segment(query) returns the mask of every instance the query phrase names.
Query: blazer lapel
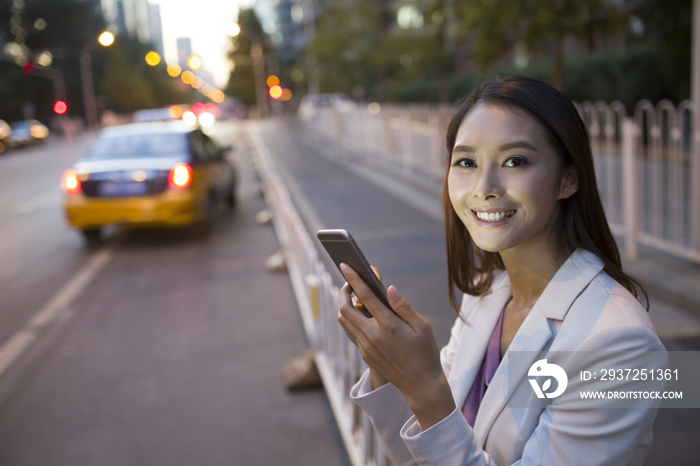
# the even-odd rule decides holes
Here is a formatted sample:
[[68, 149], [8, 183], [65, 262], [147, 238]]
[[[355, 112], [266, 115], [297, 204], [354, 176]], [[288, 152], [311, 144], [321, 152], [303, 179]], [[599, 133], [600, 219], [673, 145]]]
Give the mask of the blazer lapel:
[[[517, 386], [520, 380], [526, 375], [529, 368], [535, 361], [539, 352], [547, 343], [552, 335], [547, 318], [539, 306], [535, 305], [523, 322], [502, 360], [485, 393], [475, 421], [474, 432], [481, 441], [483, 446], [493, 423], [505, 406], [511, 394], [508, 388]], [[528, 351], [518, 355], [517, 363], [509, 371], [508, 364], [510, 351]], [[512, 382], [507, 381], [509, 377], [513, 378]]]
[[455, 402], [461, 410], [471, 387], [482, 363], [490, 337], [495, 327], [501, 312], [511, 296], [510, 283], [506, 273], [503, 273], [495, 279], [490, 291], [480, 297], [478, 302], [465, 317], [466, 322], [456, 351], [457, 357], [450, 372], [448, 379]]
[[[495, 420], [503, 409], [514, 390], [526, 375], [530, 367], [537, 359], [556, 331], [556, 324], [551, 321], [562, 320], [577, 297], [603, 268], [603, 262], [591, 252], [578, 248], [558, 270], [537, 301], [517, 332], [485, 393], [475, 421], [474, 431], [484, 447], [489, 432]], [[527, 352], [517, 353], [517, 357], [508, 357], [511, 352]], [[509, 371], [509, 361], [513, 366]], [[510, 282], [508, 288], [510, 292]]]

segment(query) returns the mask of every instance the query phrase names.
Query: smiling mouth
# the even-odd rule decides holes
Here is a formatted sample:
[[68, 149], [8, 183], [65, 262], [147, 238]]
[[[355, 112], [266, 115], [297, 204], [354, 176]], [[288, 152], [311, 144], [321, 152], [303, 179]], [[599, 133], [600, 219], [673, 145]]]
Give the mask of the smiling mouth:
[[479, 212], [473, 211], [478, 219], [485, 222], [497, 222], [502, 221], [510, 217], [516, 213], [516, 210], [509, 210], [509, 211], [494, 213]]

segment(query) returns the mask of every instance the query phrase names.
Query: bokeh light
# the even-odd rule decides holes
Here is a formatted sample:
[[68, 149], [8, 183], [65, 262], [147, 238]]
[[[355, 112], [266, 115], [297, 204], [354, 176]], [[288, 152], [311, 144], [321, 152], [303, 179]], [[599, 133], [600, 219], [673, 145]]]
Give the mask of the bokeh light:
[[156, 52], [155, 51], [151, 51], [146, 54], [145, 59], [146, 63], [151, 66], [155, 66], [159, 64], [161, 60], [161, 59], [160, 55]]
[[190, 111], [185, 111], [182, 116], [182, 120], [186, 125], [191, 126], [195, 125], [197, 122], [197, 117], [194, 113]]
[[371, 115], [375, 115], [379, 114], [381, 109], [380, 104], [376, 103], [378, 102], [373, 102], [368, 105], [367, 109], [368, 111]]
[[42, 139], [48, 136], [48, 129], [42, 125], [42, 126], [37, 125], [33, 125], [30, 130], [30, 134], [35, 138], [40, 139]]
[[104, 47], [109, 46], [113, 44], [115, 40], [115, 38], [114, 34], [108, 31], [105, 31], [99, 36], [98, 41], [101, 45], [106, 46]]
[[172, 77], [178, 77], [182, 71], [180, 66], [176, 64], [171, 64], [167, 66], [167, 73]]
[[60, 115], [62, 115], [66, 113], [68, 108], [66, 102], [65, 102], [61, 100], [57, 100], [54, 104], [53, 108], [54, 112]]
[[225, 99], [225, 95], [221, 90], [215, 89], [206, 96], [216, 103], [221, 103]]
[[192, 110], [197, 116], [205, 111], [205, 106], [204, 104], [200, 102], [197, 102], [192, 105]]
[[191, 84], [193, 88], [197, 89], [201, 88], [204, 84], [204, 82], [202, 78], [197, 76], [194, 80], [192, 84]]
[[268, 77], [266, 82], [267, 82], [268, 87], [281, 84], [280, 83], [280, 81], [278, 77], [274, 75], [272, 75]]
[[221, 113], [217, 106], [211, 103], [206, 103], [205, 106], [205, 110], [206, 112], [212, 114], [217, 120], [221, 115]]
[[53, 55], [48, 51], [42, 51], [36, 56], [35, 60], [36, 64], [42, 67], [47, 67], [51, 65], [53, 60]]
[[212, 125], [215, 120], [214, 116], [211, 113], [205, 112], [200, 115], [198, 119], [201, 126], [207, 127]]
[[281, 98], [283, 93], [283, 90], [281, 86], [277, 85], [272, 85], [269, 90], [269, 94], [271, 98], [277, 100]]
[[225, 29], [226, 34], [232, 37], [234, 37], [240, 34], [241, 30], [240, 26], [236, 23], [234, 22], [230, 22], [226, 24]]
[[183, 114], [183, 110], [180, 106], [174, 105], [169, 108], [169, 114], [171, 118], [175, 119], [179, 119], [181, 118]]
[[281, 100], [287, 102], [285, 101], [289, 101], [292, 97], [292, 91], [289, 89], [285, 88], [282, 93]]
[[294, 69], [291, 73], [291, 78], [294, 82], [298, 83], [302, 81], [304, 78], [304, 74], [302, 70], [298, 69]]
[[202, 67], [202, 60], [197, 56], [193, 55], [188, 58], [187, 63], [189, 67], [193, 70], [196, 70]]
[[186, 71], [181, 74], [181, 78], [184, 83], [187, 84], [191, 84], [193, 83], [195, 79], [195, 74], [190, 71]]

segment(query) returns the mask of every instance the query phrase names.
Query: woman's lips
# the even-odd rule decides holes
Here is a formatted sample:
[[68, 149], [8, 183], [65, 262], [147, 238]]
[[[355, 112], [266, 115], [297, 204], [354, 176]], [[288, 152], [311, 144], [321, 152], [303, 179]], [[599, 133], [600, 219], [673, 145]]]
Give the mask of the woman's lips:
[[478, 216], [476, 211], [472, 210], [472, 214], [474, 218], [476, 223], [481, 226], [488, 227], [495, 227], [500, 226], [510, 221], [517, 212], [517, 210], [513, 209], [512, 210], [497, 212], [493, 212], [489, 213], [485, 212], [479, 212], [478, 214], [485, 218], [482, 219]]

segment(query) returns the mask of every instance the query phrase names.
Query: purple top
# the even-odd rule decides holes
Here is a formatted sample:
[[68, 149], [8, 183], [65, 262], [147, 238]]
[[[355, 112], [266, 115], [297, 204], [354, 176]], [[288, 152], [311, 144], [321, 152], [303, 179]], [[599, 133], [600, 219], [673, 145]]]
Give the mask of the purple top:
[[500, 363], [500, 339], [504, 312], [502, 311], [498, 321], [489, 341], [486, 353], [484, 359], [470, 391], [462, 408], [462, 412], [470, 426], [473, 427], [477, 413], [485, 392], [493, 377]]

